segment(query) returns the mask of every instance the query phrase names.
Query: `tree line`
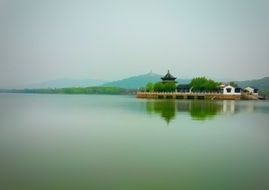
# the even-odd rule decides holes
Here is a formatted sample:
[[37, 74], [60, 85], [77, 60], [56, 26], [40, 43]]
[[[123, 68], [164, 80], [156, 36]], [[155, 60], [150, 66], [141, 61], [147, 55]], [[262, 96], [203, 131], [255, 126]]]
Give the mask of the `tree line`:
[[176, 83], [171, 82], [167, 82], [163, 83], [164, 82], [151, 83], [153, 82], [148, 82], [145, 87], [145, 88], [140, 89], [143, 91], [150, 92], [174, 92], [176, 88]]
[[[195, 92], [199, 91], [200, 92], [211, 91], [215, 91], [219, 90], [219, 87], [220, 83], [208, 78], [204, 77], [196, 77], [195, 79], [194, 77], [188, 85], [190, 87], [191, 91]], [[140, 89], [140, 90], [148, 92], [175, 92], [176, 88], [176, 83], [172, 82], [158, 82], [156, 83], [148, 82], [144, 88]], [[232, 85], [235, 86], [237, 85], [231, 82]]]
[[84, 87], [86, 88], [78, 87], [71, 87], [69, 88], [54, 88], [34, 89], [16, 89], [4, 90], [0, 90], [0, 92], [13, 93], [28, 93], [47, 94], [103, 94], [118, 95], [135, 94], [135, 90], [126, 89], [115, 87]]

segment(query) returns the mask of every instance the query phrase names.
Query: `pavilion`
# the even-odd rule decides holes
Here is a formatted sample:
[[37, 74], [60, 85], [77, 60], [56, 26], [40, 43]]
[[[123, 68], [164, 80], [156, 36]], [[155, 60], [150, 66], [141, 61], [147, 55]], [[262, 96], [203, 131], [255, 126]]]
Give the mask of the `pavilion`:
[[163, 83], [169, 83], [167, 82], [172, 83], [177, 83], [176, 80], [176, 76], [175, 78], [172, 74], [171, 76], [169, 69], [167, 73], [164, 77], [161, 77]]

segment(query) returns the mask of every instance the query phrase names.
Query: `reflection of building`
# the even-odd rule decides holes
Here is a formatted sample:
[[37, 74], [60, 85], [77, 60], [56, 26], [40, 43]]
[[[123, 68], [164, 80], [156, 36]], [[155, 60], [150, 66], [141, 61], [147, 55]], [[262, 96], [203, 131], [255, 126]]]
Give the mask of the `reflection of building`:
[[250, 113], [255, 111], [256, 107], [255, 106], [256, 102], [252, 101], [248, 101], [248, 103], [241, 106], [241, 109], [247, 112], [251, 112]]
[[235, 113], [235, 101], [228, 101], [225, 100], [223, 101], [222, 112], [226, 114], [231, 114]]
[[[227, 116], [235, 114], [241, 111], [245, 111], [252, 112], [256, 110], [255, 103], [250, 101], [242, 102], [226, 100], [222, 101], [210, 101], [188, 100], [183, 100], [179, 101], [171, 100], [150, 100], [146, 102], [145, 101], [146, 111], [151, 114], [158, 114], [162, 118], [168, 123], [175, 119], [176, 115], [184, 112], [189, 114], [193, 120], [206, 120], [211, 119], [219, 115], [227, 115]], [[264, 109], [263, 112], [269, 113], [269, 110]]]
[[221, 105], [213, 101], [179, 101], [169, 100], [170, 101], [165, 100], [163, 101], [157, 100], [146, 101], [146, 109], [148, 113], [154, 113], [158, 114], [168, 123], [175, 118], [176, 114], [176, 112], [189, 112], [193, 120], [203, 120], [211, 118], [215, 116], [221, 109]]
[[147, 101], [146, 104], [146, 109], [148, 113], [155, 113], [160, 114], [161, 117], [168, 123], [175, 118], [176, 112], [176, 105], [175, 101], [172, 100], [168, 101], [156, 101], [152, 100], [154, 101]]

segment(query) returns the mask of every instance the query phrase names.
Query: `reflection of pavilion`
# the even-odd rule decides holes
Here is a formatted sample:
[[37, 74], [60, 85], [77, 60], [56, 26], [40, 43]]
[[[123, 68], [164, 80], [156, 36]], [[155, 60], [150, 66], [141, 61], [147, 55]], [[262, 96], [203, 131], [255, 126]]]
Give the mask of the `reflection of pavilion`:
[[176, 104], [174, 100], [168, 101], [161, 101], [155, 100], [157, 101], [151, 100], [146, 102], [146, 109], [148, 113], [156, 113], [160, 114], [163, 119], [168, 123], [175, 118], [176, 112]]
[[176, 117], [176, 112], [186, 112], [190, 113], [191, 118], [195, 120], [206, 120], [214, 117], [219, 114], [225, 114], [230, 115], [234, 114], [240, 110], [254, 110], [254, 104], [248, 105], [250, 106], [244, 107], [240, 106], [240, 104], [236, 106], [236, 102], [234, 101], [210, 101], [188, 100], [184, 100], [180, 101], [172, 100], [150, 100], [146, 102], [146, 109], [148, 113], [154, 113], [158, 114], [168, 123]]
[[221, 105], [216, 103], [217, 102], [209, 101], [189, 101], [161, 100], [150, 100], [146, 102], [146, 109], [148, 113], [155, 113], [160, 114], [161, 117], [168, 123], [175, 118], [176, 114], [176, 112], [189, 112], [192, 118], [196, 120], [204, 120], [214, 116], [221, 110]]

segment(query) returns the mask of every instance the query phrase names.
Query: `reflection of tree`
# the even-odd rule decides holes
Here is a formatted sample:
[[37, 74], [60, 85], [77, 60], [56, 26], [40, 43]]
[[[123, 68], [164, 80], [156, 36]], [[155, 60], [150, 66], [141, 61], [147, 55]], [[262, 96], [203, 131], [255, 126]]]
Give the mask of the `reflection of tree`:
[[178, 112], [189, 112], [192, 118], [192, 119], [199, 120], [205, 120], [214, 117], [218, 112], [222, 111], [222, 105], [217, 102], [213, 101], [209, 101], [201, 100], [203, 101], [195, 100], [185, 100], [181, 101], [169, 100], [148, 100], [146, 103], [146, 111], [149, 113], [156, 113], [158, 114], [168, 123], [175, 118], [176, 114], [176, 110]]
[[176, 114], [176, 105], [174, 100], [164, 100], [162, 101], [158, 100], [154, 100], [152, 101], [147, 101], [146, 104], [146, 109], [148, 113], [156, 113], [160, 114], [163, 119], [168, 123], [172, 120], [173, 120]]
[[220, 105], [213, 101], [191, 101], [190, 103], [189, 110], [190, 114], [193, 119], [199, 120], [203, 120], [208, 119], [213, 117], [221, 110], [221, 106]]

